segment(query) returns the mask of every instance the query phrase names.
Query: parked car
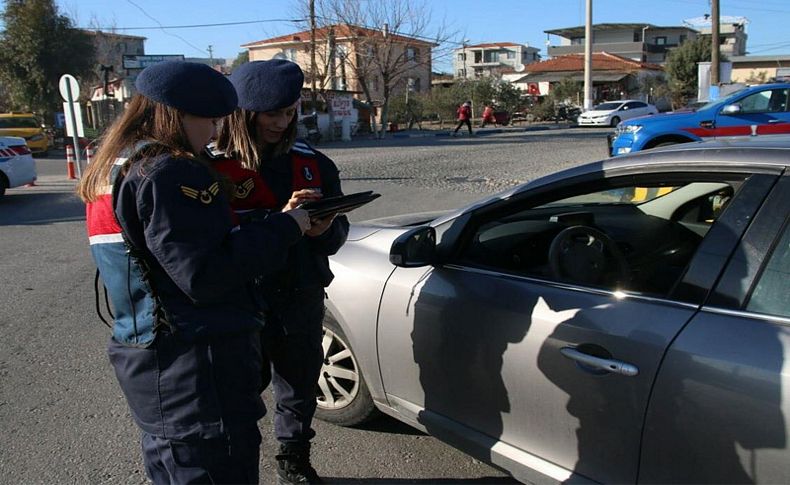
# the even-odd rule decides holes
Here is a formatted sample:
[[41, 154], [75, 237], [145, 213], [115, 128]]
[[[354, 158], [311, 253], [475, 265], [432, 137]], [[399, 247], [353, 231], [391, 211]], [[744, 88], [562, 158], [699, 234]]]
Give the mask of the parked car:
[[7, 188], [13, 188], [34, 182], [37, 178], [35, 162], [27, 145], [24, 139], [17, 137], [8, 137], [4, 136], [0, 138], [0, 199], [4, 195]]
[[383, 411], [527, 482], [675, 483], [786, 482], [790, 474], [790, 375], [785, 371], [790, 345], [790, 210], [790, 138], [695, 143], [605, 160], [549, 175], [443, 215], [414, 214], [353, 225], [346, 245], [330, 261], [336, 278], [328, 290], [324, 340], [325, 360], [318, 391], [318, 417], [342, 425], [356, 425]]
[[638, 100], [622, 100], [606, 102], [595, 106], [591, 110], [581, 113], [576, 120], [579, 126], [610, 126], [615, 127], [623, 120], [649, 115], [657, 114], [658, 110], [655, 106]]
[[47, 154], [49, 147], [49, 137], [45, 132], [42, 123], [31, 113], [4, 113], [0, 115], [0, 136], [8, 136], [21, 137], [25, 139], [29, 148], [34, 154], [44, 156]]
[[707, 103], [693, 111], [666, 113], [651, 117], [626, 121], [617, 126], [615, 132], [608, 137], [609, 153], [615, 156], [654, 147], [720, 137], [741, 136], [745, 137], [767, 134], [790, 133], [790, 83], [771, 84], [752, 86], [737, 91], [721, 99]]

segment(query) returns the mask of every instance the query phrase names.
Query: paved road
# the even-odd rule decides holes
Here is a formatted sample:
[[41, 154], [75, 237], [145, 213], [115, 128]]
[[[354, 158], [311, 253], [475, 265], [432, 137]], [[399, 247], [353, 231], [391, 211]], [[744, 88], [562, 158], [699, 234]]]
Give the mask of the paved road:
[[[0, 203], [0, 337], [0, 436], [4, 436], [0, 460], [0, 483], [144, 483], [137, 434], [104, 353], [108, 332], [94, 315], [93, 268], [85, 239], [83, 205], [73, 196], [74, 182], [67, 180], [63, 159], [42, 159], [37, 161], [40, 178], [37, 187], [11, 189]], [[355, 142], [350, 145], [326, 145], [321, 147], [340, 167], [346, 192], [373, 188], [385, 196], [352, 215], [352, 221], [410, 211], [452, 208], [534, 177], [604, 156], [604, 130], [565, 130], [561, 131], [495, 135], [475, 138], [424, 138]], [[501, 472], [388, 418], [363, 429], [344, 429], [318, 423], [314, 458], [319, 472], [337, 483], [511, 483]], [[269, 457], [262, 462], [262, 482], [272, 483], [271, 453], [274, 448], [268, 419], [261, 424], [265, 437], [264, 451]]]

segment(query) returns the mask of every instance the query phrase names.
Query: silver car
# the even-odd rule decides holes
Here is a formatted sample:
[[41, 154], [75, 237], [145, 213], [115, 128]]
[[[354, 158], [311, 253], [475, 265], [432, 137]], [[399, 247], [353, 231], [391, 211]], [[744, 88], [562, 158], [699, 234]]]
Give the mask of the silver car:
[[700, 483], [748, 482], [787, 483], [790, 479], [787, 414], [790, 410], [790, 370], [785, 372], [785, 348], [790, 349], [790, 138], [756, 137], [750, 141], [685, 144], [594, 163], [544, 177], [440, 217], [413, 215], [354, 226], [347, 244], [331, 261], [336, 278], [329, 288], [324, 343], [326, 357], [319, 388], [319, 418], [342, 425], [355, 425], [383, 411], [527, 482]]

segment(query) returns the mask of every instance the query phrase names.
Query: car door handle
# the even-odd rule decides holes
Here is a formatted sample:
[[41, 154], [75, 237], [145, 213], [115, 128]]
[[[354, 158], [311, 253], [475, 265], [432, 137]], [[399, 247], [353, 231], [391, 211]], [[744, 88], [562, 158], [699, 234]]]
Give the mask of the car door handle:
[[600, 358], [579, 351], [572, 347], [565, 347], [559, 350], [563, 356], [597, 370], [601, 370], [626, 376], [634, 376], [638, 375], [639, 371], [635, 365], [617, 360]]

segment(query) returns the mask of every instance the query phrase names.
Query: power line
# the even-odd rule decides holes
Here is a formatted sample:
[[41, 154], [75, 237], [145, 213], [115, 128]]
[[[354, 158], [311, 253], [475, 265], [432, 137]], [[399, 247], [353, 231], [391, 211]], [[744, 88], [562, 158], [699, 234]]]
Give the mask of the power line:
[[[218, 23], [204, 24], [179, 25], [167, 26], [146, 26], [124, 27], [99, 27], [98, 30], [106, 29], [107, 30], [119, 30], [123, 31], [138, 30], [172, 29], [182, 29], [195, 28], [216, 27], [229, 26], [250, 24], [278, 22], [289, 22], [294, 23], [306, 21], [305, 19], [259, 19], [259, 20], [243, 21]], [[96, 30], [96, 27], [85, 28], [85, 29]]]
[[208, 52], [196, 46], [177, 34], [173, 34], [165, 30], [164, 26], [155, 18], [149, 14], [141, 7], [131, 0], [127, 0], [127, 2], [139, 9], [144, 15], [152, 20], [158, 24], [163, 33], [179, 39], [194, 49], [202, 53], [206, 53]]

